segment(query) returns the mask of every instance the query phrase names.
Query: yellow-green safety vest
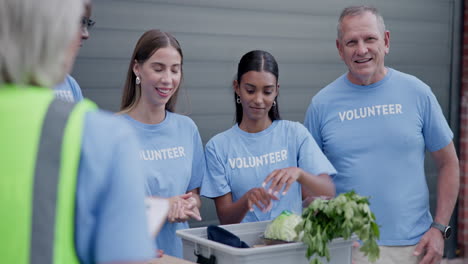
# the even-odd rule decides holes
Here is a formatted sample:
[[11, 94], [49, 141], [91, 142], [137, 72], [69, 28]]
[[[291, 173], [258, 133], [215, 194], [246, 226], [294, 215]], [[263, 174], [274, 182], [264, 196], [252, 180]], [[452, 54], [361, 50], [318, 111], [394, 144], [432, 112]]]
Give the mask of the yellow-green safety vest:
[[72, 104], [55, 99], [53, 91], [45, 88], [9, 85], [0, 85], [0, 263], [68, 264], [79, 263], [74, 242], [76, 182], [80, 156], [82, 134], [85, 113], [97, 107], [90, 101], [84, 100], [76, 104]]

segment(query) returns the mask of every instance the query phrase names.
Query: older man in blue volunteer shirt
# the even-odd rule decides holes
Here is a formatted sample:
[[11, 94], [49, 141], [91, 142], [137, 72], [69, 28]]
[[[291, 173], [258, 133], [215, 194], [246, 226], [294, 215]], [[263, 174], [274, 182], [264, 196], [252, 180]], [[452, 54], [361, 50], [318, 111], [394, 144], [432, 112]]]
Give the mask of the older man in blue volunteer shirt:
[[[349, 71], [324, 88], [313, 98], [306, 115], [305, 124], [325, 154], [339, 172], [333, 177], [338, 194], [355, 189], [359, 194], [371, 197], [371, 207], [381, 228], [380, 239], [381, 259], [376, 263], [439, 263], [443, 254], [444, 242], [450, 235], [449, 221], [457, 198], [459, 185], [459, 169], [458, 160], [452, 140], [453, 134], [448, 125], [435, 96], [427, 85], [415, 77], [384, 66], [384, 59], [389, 51], [390, 34], [385, 28], [383, 18], [375, 8], [363, 6], [345, 8], [339, 18], [338, 35], [336, 43], [340, 56], [347, 66]], [[424, 171], [425, 149], [430, 152], [438, 167], [438, 192], [436, 213], [434, 219], [429, 210], [429, 193]], [[353, 257], [357, 263], [367, 263], [367, 259], [356, 249]]]

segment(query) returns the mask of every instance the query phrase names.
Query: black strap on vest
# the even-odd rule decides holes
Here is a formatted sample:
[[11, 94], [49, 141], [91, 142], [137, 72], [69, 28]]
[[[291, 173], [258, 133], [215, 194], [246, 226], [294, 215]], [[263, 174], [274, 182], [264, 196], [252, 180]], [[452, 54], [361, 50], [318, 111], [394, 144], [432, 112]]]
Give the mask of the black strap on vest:
[[33, 205], [32, 222], [30, 252], [30, 264], [53, 264], [53, 258], [56, 208], [61, 159], [61, 153], [64, 131], [70, 114], [73, 109], [74, 105], [57, 99], [54, 99], [50, 104], [43, 123], [35, 168], [35, 172], [33, 192]]

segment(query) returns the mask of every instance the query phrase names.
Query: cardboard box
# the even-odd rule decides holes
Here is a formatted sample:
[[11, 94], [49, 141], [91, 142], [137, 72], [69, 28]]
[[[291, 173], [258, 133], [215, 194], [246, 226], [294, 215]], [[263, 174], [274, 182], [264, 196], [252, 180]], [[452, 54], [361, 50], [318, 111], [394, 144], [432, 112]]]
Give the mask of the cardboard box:
[[161, 258], [155, 259], [147, 263], [150, 264], [194, 264], [196, 263], [192, 262], [182, 259], [170, 256], [171, 255], [163, 255]]

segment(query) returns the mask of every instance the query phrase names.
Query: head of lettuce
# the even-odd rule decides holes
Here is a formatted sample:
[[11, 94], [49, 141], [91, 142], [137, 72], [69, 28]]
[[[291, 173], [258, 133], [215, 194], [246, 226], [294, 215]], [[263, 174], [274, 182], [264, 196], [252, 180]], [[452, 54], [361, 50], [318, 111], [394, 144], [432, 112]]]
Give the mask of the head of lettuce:
[[269, 239], [280, 240], [289, 242], [296, 241], [302, 241], [302, 235], [297, 233], [294, 228], [302, 221], [302, 217], [298, 215], [294, 214], [289, 211], [285, 210], [268, 225], [264, 233], [264, 238]]

